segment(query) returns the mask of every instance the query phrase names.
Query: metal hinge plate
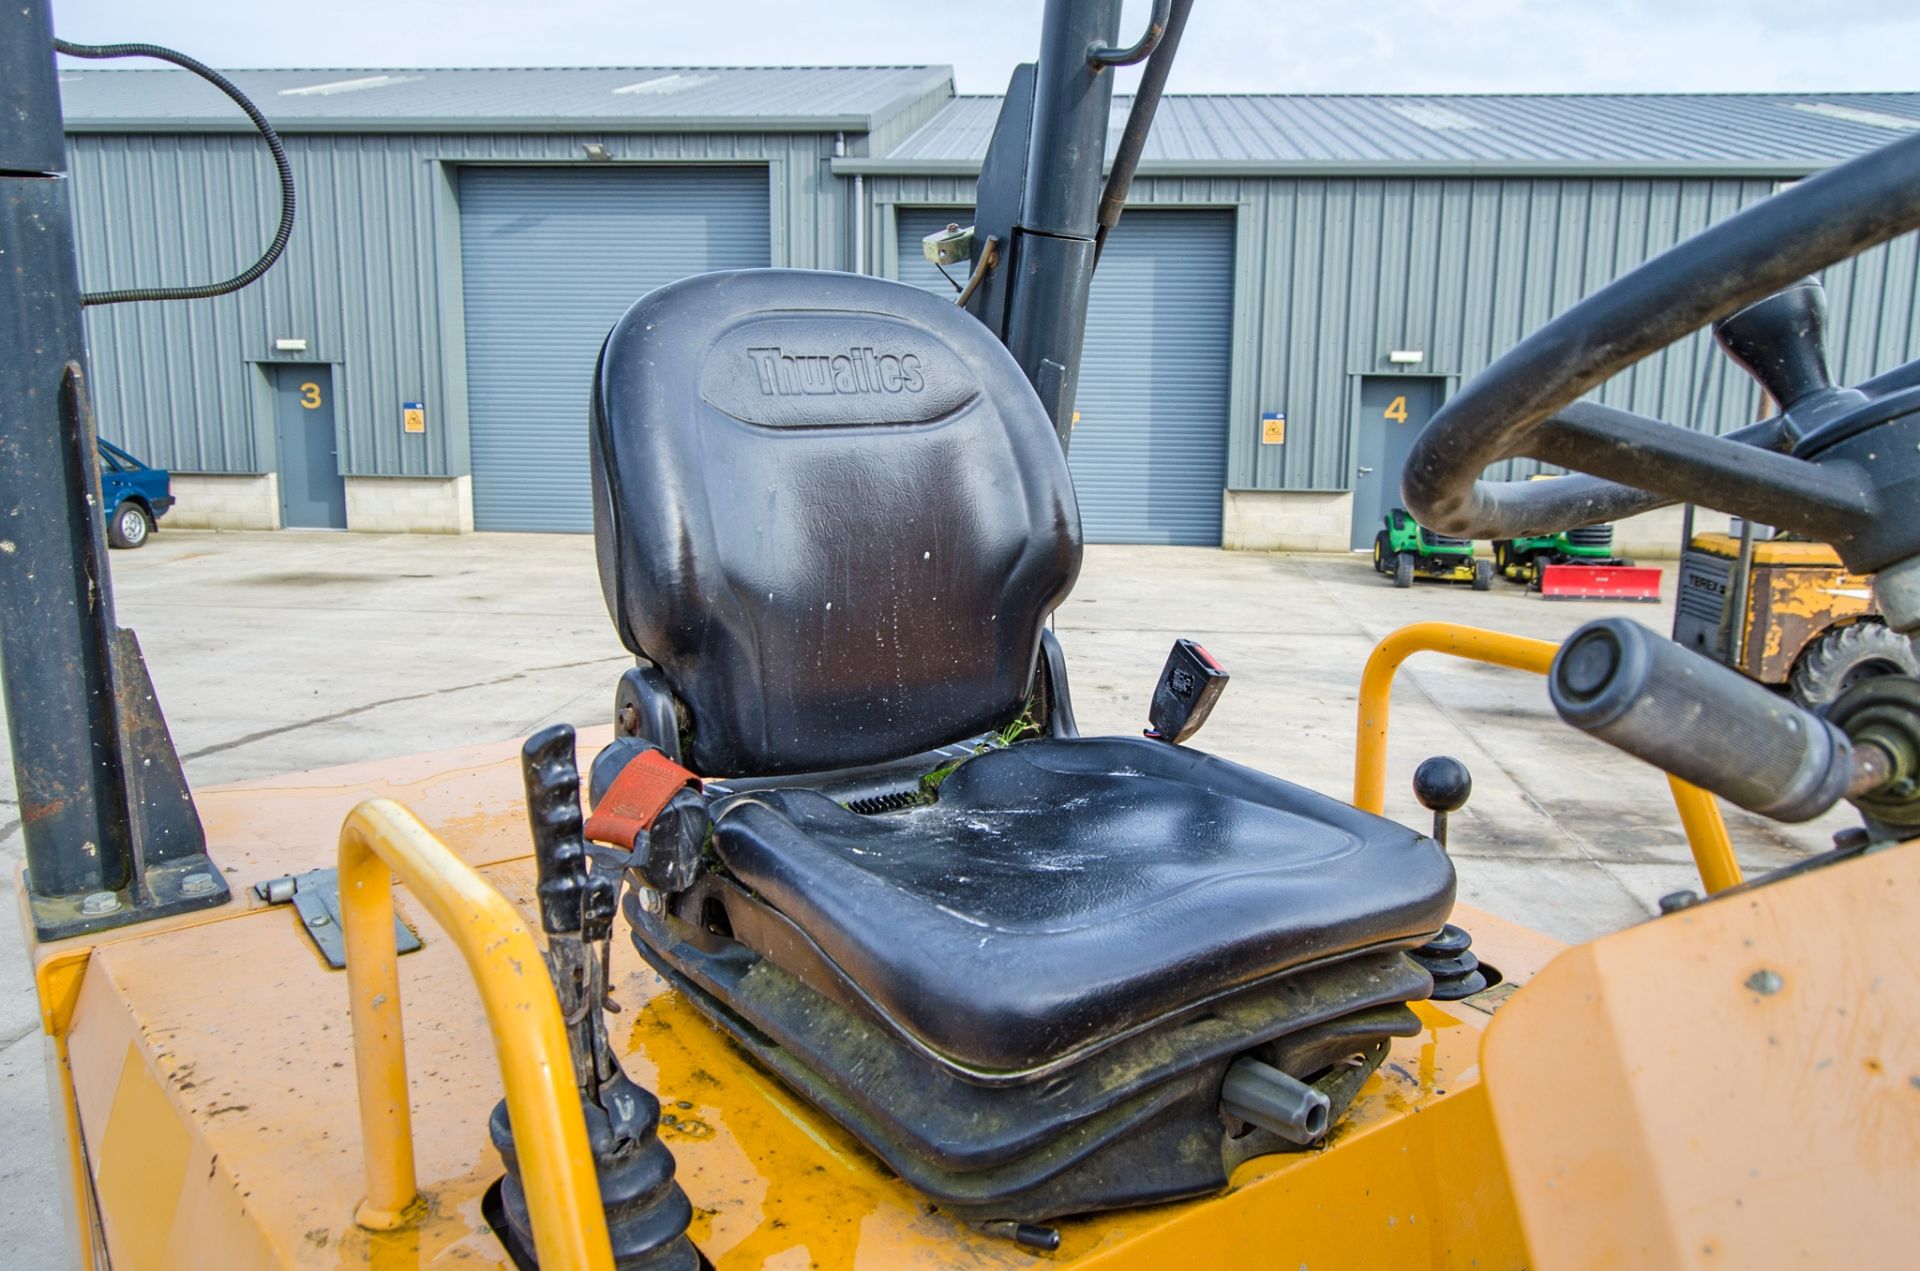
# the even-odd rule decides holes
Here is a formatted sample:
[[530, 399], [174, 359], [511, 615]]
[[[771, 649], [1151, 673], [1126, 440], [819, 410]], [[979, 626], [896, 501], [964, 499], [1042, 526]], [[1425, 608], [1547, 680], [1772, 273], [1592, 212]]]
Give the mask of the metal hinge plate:
[[[346, 951], [341, 919], [338, 874], [336, 869], [326, 868], [272, 879], [255, 884], [255, 894], [270, 904], [292, 904], [304, 929], [332, 969], [345, 969]], [[418, 951], [423, 946], [417, 935], [395, 916], [395, 939], [398, 955]]]

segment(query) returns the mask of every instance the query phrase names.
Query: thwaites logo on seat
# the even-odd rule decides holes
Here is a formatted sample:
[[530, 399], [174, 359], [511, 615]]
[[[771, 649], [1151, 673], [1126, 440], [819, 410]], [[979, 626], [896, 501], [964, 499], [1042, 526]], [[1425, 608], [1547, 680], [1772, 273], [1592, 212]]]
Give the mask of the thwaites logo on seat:
[[[979, 394], [980, 374], [947, 340], [921, 326], [890, 314], [828, 310], [749, 317], [712, 338], [699, 370], [700, 395], [706, 402], [740, 422], [781, 429], [915, 427], [953, 418]], [[976, 342], [977, 324], [955, 325], [959, 335]]]
[[910, 353], [898, 355], [880, 352], [871, 346], [854, 346], [841, 353], [796, 353], [775, 345], [746, 348], [763, 396], [776, 397], [919, 393], [925, 388], [926, 381], [920, 356]]

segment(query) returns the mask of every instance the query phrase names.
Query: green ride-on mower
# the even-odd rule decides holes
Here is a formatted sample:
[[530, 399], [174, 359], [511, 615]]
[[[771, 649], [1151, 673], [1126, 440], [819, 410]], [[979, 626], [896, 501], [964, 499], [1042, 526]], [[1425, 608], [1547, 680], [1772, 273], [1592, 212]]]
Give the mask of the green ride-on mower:
[[1631, 566], [1633, 562], [1613, 555], [1613, 527], [1609, 524], [1581, 527], [1552, 534], [1493, 541], [1494, 565], [1497, 572], [1512, 581], [1536, 586], [1547, 566], [1562, 564]]
[[1614, 554], [1612, 524], [1599, 524], [1569, 529], [1552, 534], [1494, 540], [1494, 567], [1504, 578], [1526, 585], [1529, 591], [1551, 599], [1593, 599], [1658, 601], [1661, 576], [1658, 566], [1642, 566]]
[[1439, 581], [1470, 584], [1477, 592], [1491, 589], [1494, 563], [1474, 556], [1472, 540], [1443, 536], [1417, 524], [1404, 509], [1395, 508], [1384, 518], [1385, 528], [1376, 536], [1373, 557], [1375, 571], [1392, 577], [1395, 587], [1409, 588], [1416, 577]]

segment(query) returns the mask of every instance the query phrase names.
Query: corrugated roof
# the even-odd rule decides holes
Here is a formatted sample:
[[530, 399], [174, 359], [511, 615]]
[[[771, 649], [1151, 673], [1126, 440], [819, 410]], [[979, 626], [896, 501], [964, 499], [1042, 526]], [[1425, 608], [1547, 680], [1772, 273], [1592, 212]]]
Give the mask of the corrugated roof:
[[[1492, 95], [1173, 95], [1164, 100], [1143, 157], [1142, 172], [1177, 175], [1224, 171], [1451, 170], [1475, 172], [1664, 169], [1790, 174], [1814, 171], [1920, 129], [1920, 93]], [[977, 171], [1001, 103], [995, 96], [953, 97], [949, 66], [736, 68], [732, 67], [240, 70], [227, 72], [283, 131], [524, 131], [556, 126], [622, 131], [866, 131], [929, 98], [946, 101], [931, 119], [884, 155], [836, 160], [836, 171], [952, 173]], [[198, 78], [177, 70], [98, 70], [67, 65], [60, 74], [69, 131], [245, 130], [249, 125], [225, 98]], [[1116, 126], [1129, 103], [1115, 100]]]
[[[234, 70], [225, 72], [282, 131], [519, 131], [554, 126], [617, 130], [864, 131], [928, 96], [951, 96], [952, 68], [950, 66], [738, 68], [734, 67]], [[229, 100], [202, 80], [182, 70], [84, 70], [67, 64], [59, 75], [68, 131], [244, 130], [251, 127]]]
[[[1365, 96], [1360, 95], [1172, 96], [1164, 98], [1142, 158], [1142, 172], [1173, 175], [1234, 170], [1338, 170], [1343, 168], [1478, 171], [1615, 168], [1737, 169], [1780, 174], [1816, 170], [1920, 130], [1920, 93], [1832, 94]], [[978, 169], [1000, 106], [999, 97], [958, 97], [884, 157], [837, 161], [837, 171], [970, 172]], [[1116, 99], [1114, 140], [1128, 103]]]

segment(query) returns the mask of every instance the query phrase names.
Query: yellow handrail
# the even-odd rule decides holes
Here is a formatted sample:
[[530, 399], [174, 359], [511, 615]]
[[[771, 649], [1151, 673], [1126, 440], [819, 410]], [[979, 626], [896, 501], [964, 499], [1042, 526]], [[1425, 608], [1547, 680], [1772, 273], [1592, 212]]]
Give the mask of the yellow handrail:
[[[1394, 677], [1401, 664], [1414, 653], [1426, 651], [1546, 675], [1559, 648], [1556, 643], [1438, 621], [1411, 624], [1386, 635], [1370, 654], [1363, 671], [1358, 700], [1353, 805], [1376, 814], [1383, 812], [1390, 697]], [[1717, 805], [1711, 794], [1669, 775], [1669, 783], [1703, 885], [1712, 893], [1740, 883], [1742, 875]]]
[[1734, 854], [1726, 826], [1717, 802], [1712, 794], [1668, 773], [1668, 781], [1703, 884], [1710, 895], [1742, 883], [1742, 871]]
[[522, 1167], [538, 1260], [544, 1268], [612, 1269], [612, 1254], [562, 1017], [540, 950], [515, 908], [398, 802], [377, 798], [357, 805], [342, 826], [339, 844], [339, 883], [367, 1188], [355, 1221], [375, 1231], [405, 1226], [423, 1213], [416, 1180], [394, 930], [392, 875], [398, 874], [460, 951], [478, 988], [492, 1033]]

